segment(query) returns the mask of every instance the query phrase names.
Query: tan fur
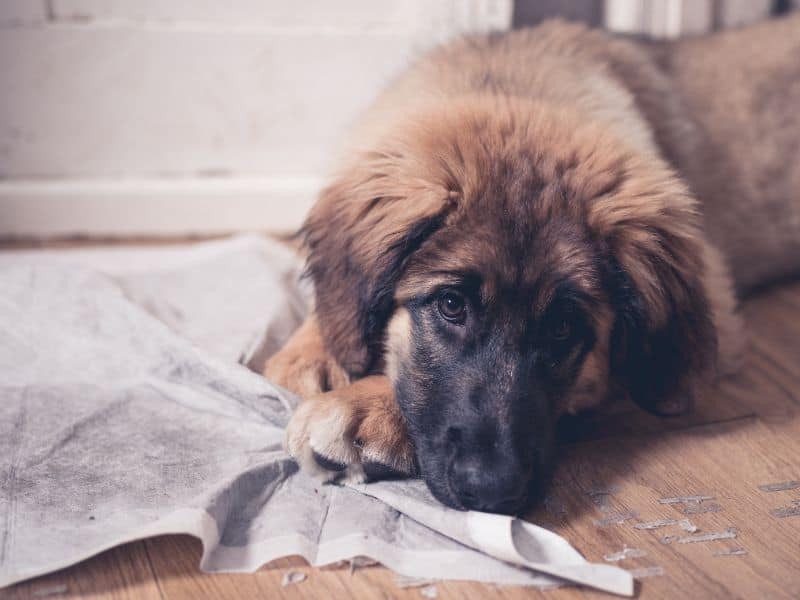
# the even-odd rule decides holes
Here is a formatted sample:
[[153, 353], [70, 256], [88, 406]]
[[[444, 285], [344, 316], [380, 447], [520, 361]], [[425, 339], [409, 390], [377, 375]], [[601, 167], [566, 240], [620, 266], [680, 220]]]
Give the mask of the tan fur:
[[[367, 377], [350, 385], [349, 377], [325, 348], [315, 316], [312, 314], [281, 351], [268, 361], [264, 370], [265, 377], [299, 395], [304, 400], [293, 415], [288, 427], [285, 440], [287, 451], [298, 460], [303, 468], [323, 480], [344, 479], [356, 483], [365, 480], [363, 462], [373, 462], [388, 466], [402, 473], [410, 473], [413, 465], [413, 449], [405, 434], [405, 425], [395, 403], [390, 381], [384, 377]], [[348, 467], [343, 472], [331, 471], [317, 464], [311, 452], [316, 452]]]
[[391, 381], [397, 381], [399, 370], [399, 364], [408, 360], [409, 356], [412, 351], [411, 344], [412, 329], [411, 328], [410, 316], [407, 310], [402, 306], [394, 312], [387, 328], [386, 337], [385, 372]]
[[585, 410], [596, 406], [600, 401], [604, 401], [609, 398], [609, 341], [613, 318], [609, 311], [604, 310], [602, 314], [597, 315], [596, 324], [598, 335], [598, 341], [592, 352], [586, 357], [576, 381], [573, 387], [559, 408], [560, 412], [575, 415]]
[[[746, 290], [796, 271], [800, 263], [800, 116], [800, 15], [751, 29], [667, 45], [640, 45], [558, 20], [501, 36], [471, 36], [437, 49], [414, 65], [388, 88], [358, 124], [337, 175], [310, 214], [305, 230], [317, 292], [317, 315], [267, 367], [266, 375], [297, 391], [318, 394], [326, 377], [336, 388], [347, 380], [383, 371], [393, 380], [411, 348], [409, 315], [402, 306], [409, 298], [440, 283], [448, 270], [501, 261], [495, 222], [515, 211], [535, 211], [544, 228], [551, 219], [580, 223], [589, 234], [605, 241], [642, 297], [650, 330], [669, 327], [677, 312], [703, 311], [711, 322], [711, 344], [719, 350], [711, 364], [700, 363], [667, 403], [683, 403], [719, 372], [731, 372], [739, 362], [744, 342], [733, 289]], [[362, 453], [403, 470], [411, 469], [411, 449], [387, 377], [369, 377], [303, 404], [289, 429], [289, 448], [296, 457], [307, 451], [315, 427], [329, 426], [324, 451], [347, 464], [360, 462]], [[561, 411], [575, 413], [622, 391], [612, 386], [610, 336], [615, 316], [606, 308], [594, 318], [599, 337]], [[608, 302], [586, 256], [565, 240], [554, 239], [531, 270], [552, 264], [569, 271], [600, 300]], [[427, 229], [472, 231], [470, 242], [434, 259], [425, 259]], [[489, 204], [499, 188], [508, 199], [503, 206]], [[351, 447], [356, 435], [367, 443], [361, 453]], [[494, 291], [488, 282], [483, 294], [490, 299]], [[335, 449], [337, 436], [346, 443]]]
[[737, 287], [744, 292], [796, 273], [800, 262], [800, 162], [796, 157], [800, 155], [800, 42], [800, 13], [793, 14], [745, 29], [678, 42], [660, 51], [660, 63], [681, 104], [681, 119], [691, 124], [695, 134], [687, 141], [679, 139], [664, 140], [665, 150], [702, 201], [707, 233], [727, 258]]
[[[413, 469], [413, 448], [406, 433], [405, 423], [394, 400], [391, 381], [385, 376], [369, 376], [339, 390], [305, 398], [292, 417], [286, 432], [286, 450], [298, 460], [303, 468], [325, 481], [345, 479], [353, 483], [363, 482], [366, 464], [373, 463], [389, 467], [399, 473], [411, 473]], [[311, 452], [315, 452], [346, 467], [341, 471], [331, 471], [317, 464]]]
[[341, 367], [335, 358], [326, 350], [316, 317], [313, 313], [295, 333], [283, 349], [268, 361], [264, 369], [264, 375], [273, 382], [286, 388], [302, 397], [306, 397], [341, 388], [349, 384], [349, 376]]

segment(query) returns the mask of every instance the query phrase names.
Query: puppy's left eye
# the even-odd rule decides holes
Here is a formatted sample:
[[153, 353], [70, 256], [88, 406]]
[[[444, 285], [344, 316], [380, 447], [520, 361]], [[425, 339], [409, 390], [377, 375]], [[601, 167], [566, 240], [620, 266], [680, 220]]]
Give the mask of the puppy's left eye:
[[448, 321], [456, 323], [462, 323], [466, 317], [466, 299], [460, 294], [453, 291], [446, 291], [438, 298], [438, 308], [441, 315]]
[[572, 325], [568, 319], [564, 318], [558, 318], [550, 328], [550, 335], [553, 340], [562, 342], [568, 339], [572, 332]]

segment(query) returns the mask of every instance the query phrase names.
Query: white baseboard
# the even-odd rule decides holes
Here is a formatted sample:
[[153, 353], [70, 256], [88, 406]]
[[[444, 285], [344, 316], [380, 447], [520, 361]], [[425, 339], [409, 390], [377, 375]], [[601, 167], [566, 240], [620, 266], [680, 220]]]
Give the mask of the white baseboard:
[[125, 236], [210, 235], [241, 231], [289, 232], [299, 227], [315, 199], [322, 182], [315, 178], [268, 178], [233, 177], [227, 178], [105, 180], [101, 179], [32, 181], [8, 180], [0, 181], [0, 237], [108, 236]]

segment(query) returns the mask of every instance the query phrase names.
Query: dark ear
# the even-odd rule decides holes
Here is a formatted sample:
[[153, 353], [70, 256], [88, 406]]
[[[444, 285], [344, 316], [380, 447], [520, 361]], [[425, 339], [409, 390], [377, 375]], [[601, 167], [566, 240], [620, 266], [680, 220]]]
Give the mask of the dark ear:
[[384, 328], [393, 309], [394, 288], [408, 258], [433, 231], [440, 226], [453, 204], [447, 190], [399, 176], [394, 165], [383, 156], [367, 157], [358, 167], [352, 168], [323, 191], [302, 229], [309, 253], [307, 269], [315, 284], [316, 312], [327, 347], [346, 371], [355, 376], [366, 374], [379, 356]]
[[662, 297], [659, 306], [649, 305], [647, 299], [636, 286], [629, 273], [617, 265], [615, 298], [616, 316], [611, 342], [612, 377], [616, 385], [627, 392], [632, 400], [649, 412], [664, 416], [680, 415], [690, 410], [696, 394], [707, 382], [712, 373], [716, 355], [716, 334], [699, 273], [678, 272], [656, 262], [651, 265], [660, 281]]

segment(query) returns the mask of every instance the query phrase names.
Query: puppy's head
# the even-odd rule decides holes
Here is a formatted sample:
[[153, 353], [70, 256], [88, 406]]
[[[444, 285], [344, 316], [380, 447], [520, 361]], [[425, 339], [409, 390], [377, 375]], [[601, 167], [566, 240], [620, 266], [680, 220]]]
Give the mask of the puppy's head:
[[316, 284], [317, 314], [330, 349], [353, 376], [384, 369], [394, 382], [397, 399], [414, 442], [421, 474], [437, 498], [454, 507], [513, 513], [522, 510], [544, 486], [554, 458], [554, 426], [559, 416], [596, 405], [613, 393], [624, 393], [650, 411], [671, 414], [684, 410], [715, 356], [715, 334], [701, 280], [703, 270], [697, 209], [685, 188], [658, 158], [628, 150], [620, 140], [566, 112], [530, 103], [500, 103], [475, 99], [440, 113], [419, 114], [377, 142], [372, 150], [359, 154], [322, 196], [305, 225], [310, 271]]

